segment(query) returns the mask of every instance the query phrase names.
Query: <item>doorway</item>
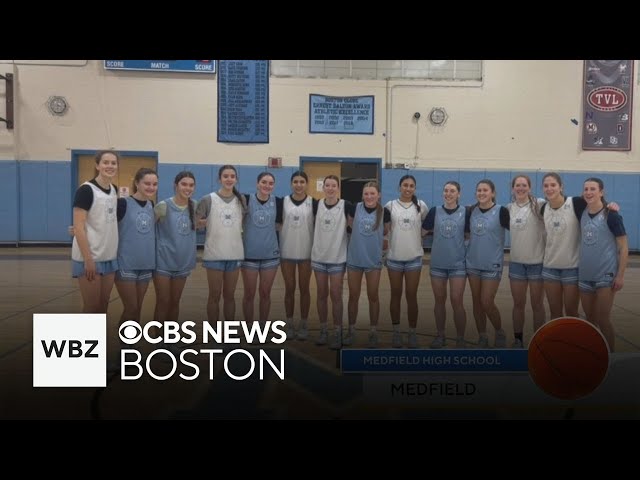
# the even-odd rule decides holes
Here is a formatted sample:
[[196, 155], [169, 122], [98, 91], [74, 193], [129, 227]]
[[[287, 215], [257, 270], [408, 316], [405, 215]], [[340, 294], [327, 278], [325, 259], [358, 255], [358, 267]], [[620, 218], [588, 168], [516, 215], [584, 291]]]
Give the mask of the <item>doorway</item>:
[[324, 194], [322, 190], [322, 185], [325, 177], [329, 175], [336, 175], [340, 180], [340, 198], [356, 203], [362, 200], [362, 192], [365, 182], [376, 181], [380, 184], [381, 172], [381, 158], [356, 158], [334, 157], [300, 157], [301, 169], [309, 176], [309, 185], [308, 194], [318, 200], [324, 198]]
[[[138, 169], [145, 167], [157, 171], [158, 156], [156, 152], [133, 152], [129, 151], [123, 152], [119, 151], [120, 159], [117, 175], [113, 182], [118, 188], [118, 197], [124, 197], [133, 194], [132, 188], [133, 180]], [[72, 151], [72, 185], [73, 193], [83, 183], [94, 178], [96, 174], [95, 165], [95, 155], [99, 150], [93, 151]], [[157, 202], [157, 198], [153, 198], [153, 202]]]

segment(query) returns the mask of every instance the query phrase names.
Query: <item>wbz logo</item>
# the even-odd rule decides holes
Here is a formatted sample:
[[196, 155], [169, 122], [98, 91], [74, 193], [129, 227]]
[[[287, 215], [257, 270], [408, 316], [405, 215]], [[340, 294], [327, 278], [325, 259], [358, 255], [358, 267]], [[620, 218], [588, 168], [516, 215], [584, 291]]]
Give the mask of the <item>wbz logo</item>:
[[106, 387], [106, 314], [33, 314], [33, 387]]

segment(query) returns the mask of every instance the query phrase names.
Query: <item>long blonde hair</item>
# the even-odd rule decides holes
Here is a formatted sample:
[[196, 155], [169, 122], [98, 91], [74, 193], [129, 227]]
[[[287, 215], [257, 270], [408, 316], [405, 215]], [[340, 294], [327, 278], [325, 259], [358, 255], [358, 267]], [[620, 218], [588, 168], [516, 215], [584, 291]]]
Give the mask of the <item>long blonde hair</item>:
[[[383, 206], [382, 208], [379, 198], [376, 204], [376, 221], [374, 225], [374, 230], [377, 230], [381, 223], [383, 218]], [[364, 184], [363, 191], [364, 195], [364, 188], [375, 188], [378, 193], [380, 193], [380, 188], [377, 182], [371, 181]], [[367, 206], [364, 203], [364, 198], [363, 201], [363, 206]]]

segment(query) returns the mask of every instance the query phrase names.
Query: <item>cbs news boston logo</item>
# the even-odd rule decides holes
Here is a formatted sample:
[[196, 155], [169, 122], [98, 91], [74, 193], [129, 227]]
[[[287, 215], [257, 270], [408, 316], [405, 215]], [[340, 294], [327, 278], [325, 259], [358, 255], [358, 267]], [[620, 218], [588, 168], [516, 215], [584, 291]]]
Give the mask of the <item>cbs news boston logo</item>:
[[33, 314], [33, 387], [106, 387], [106, 314]]

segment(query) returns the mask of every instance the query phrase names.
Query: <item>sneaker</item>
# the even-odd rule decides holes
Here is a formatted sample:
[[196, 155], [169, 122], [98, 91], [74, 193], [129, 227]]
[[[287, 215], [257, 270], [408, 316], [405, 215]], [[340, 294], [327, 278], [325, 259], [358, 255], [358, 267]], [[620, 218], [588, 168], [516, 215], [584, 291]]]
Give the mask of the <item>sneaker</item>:
[[372, 331], [369, 333], [368, 340], [368, 347], [371, 348], [377, 348], [378, 344], [378, 336], [377, 332]]
[[296, 336], [295, 328], [293, 324], [287, 324], [286, 328], [287, 340], [291, 340], [295, 338]]
[[446, 346], [446, 338], [441, 336], [436, 336], [432, 342], [431, 343], [430, 348], [433, 349], [439, 349], [445, 346]]
[[308, 329], [306, 325], [307, 324], [302, 324], [299, 328], [297, 334], [297, 339], [303, 341], [307, 340], [308, 336]]
[[342, 344], [345, 345], [349, 346], [355, 343], [356, 335], [355, 329], [348, 329], [348, 330], [342, 341]]
[[505, 333], [502, 329], [501, 331], [497, 331], [495, 335], [494, 348], [506, 348], [506, 335]]
[[410, 332], [409, 331], [407, 339], [408, 338], [407, 342], [408, 348], [418, 348], [418, 343], [417, 336], [416, 332]]
[[488, 337], [482, 336], [480, 336], [478, 341], [477, 348], [482, 349], [487, 349], [489, 348], [489, 344]]
[[326, 345], [328, 340], [328, 335], [326, 330], [321, 330], [320, 333], [315, 342], [316, 345]]
[[337, 350], [341, 348], [342, 346], [342, 334], [340, 330], [336, 330], [332, 335], [331, 341], [329, 347], [329, 348], [333, 350]]
[[456, 348], [463, 349], [467, 348], [466, 347], [466, 343], [464, 337], [458, 337], [456, 340]]
[[519, 339], [515, 339], [511, 346], [511, 348], [516, 349], [520, 349], [524, 348], [523, 342]]
[[402, 348], [402, 337], [400, 332], [395, 332], [394, 330], [392, 337], [392, 347], [395, 348]]

